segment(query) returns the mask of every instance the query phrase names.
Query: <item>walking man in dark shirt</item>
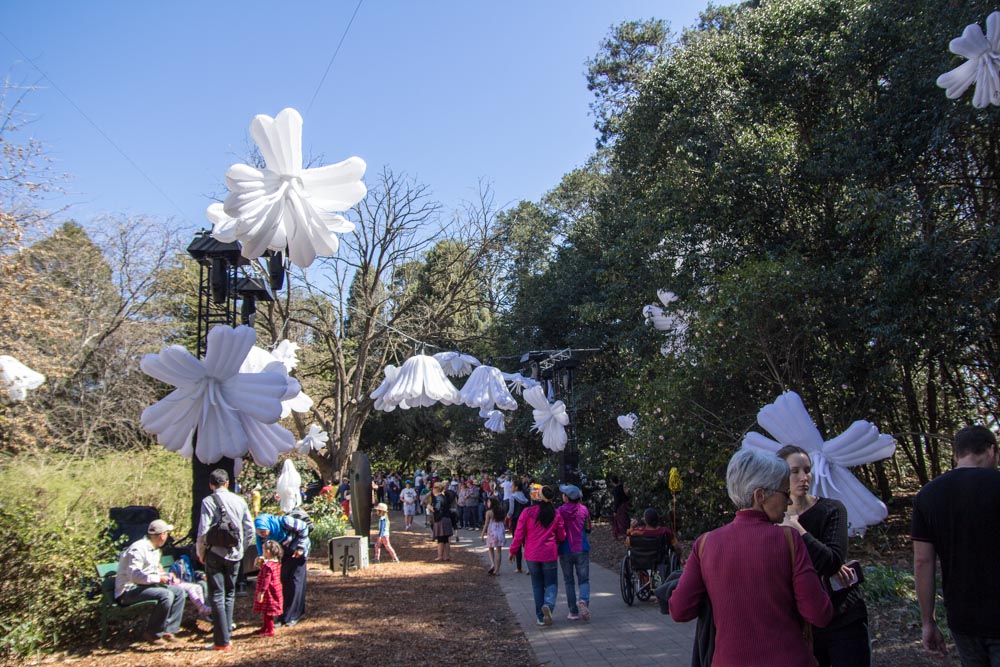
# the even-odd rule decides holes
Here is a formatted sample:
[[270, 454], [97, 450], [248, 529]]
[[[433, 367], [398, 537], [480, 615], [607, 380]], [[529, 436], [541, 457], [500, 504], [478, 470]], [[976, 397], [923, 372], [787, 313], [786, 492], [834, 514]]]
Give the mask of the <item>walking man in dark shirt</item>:
[[997, 440], [994, 434], [982, 425], [961, 429], [954, 437], [955, 468], [928, 483], [915, 497], [911, 535], [913, 541], [915, 586], [921, 612], [922, 640], [927, 651], [944, 655], [948, 650], [935, 618], [935, 556], [941, 561], [943, 594], [948, 623], [963, 665], [1000, 667], [1000, 576], [995, 561], [1000, 549], [1000, 472], [996, 468], [998, 459]]

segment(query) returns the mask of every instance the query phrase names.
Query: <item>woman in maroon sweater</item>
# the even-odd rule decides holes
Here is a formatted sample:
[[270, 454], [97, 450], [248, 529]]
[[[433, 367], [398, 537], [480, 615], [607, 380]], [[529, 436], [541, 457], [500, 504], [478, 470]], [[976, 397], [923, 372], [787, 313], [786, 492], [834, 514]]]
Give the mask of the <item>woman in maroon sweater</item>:
[[789, 502], [789, 469], [787, 463], [769, 454], [741, 448], [731, 459], [727, 471], [727, 489], [730, 497], [739, 509], [733, 522], [699, 537], [696, 541], [678, 585], [669, 602], [671, 617], [676, 621], [688, 621], [697, 618], [700, 603], [707, 594], [713, 608], [716, 637], [712, 666], [717, 667], [811, 667], [815, 665], [812, 648], [802, 636], [802, 620], [821, 628], [831, 621], [833, 609], [814, 569], [802, 538], [793, 530], [774, 525], [782, 521]]

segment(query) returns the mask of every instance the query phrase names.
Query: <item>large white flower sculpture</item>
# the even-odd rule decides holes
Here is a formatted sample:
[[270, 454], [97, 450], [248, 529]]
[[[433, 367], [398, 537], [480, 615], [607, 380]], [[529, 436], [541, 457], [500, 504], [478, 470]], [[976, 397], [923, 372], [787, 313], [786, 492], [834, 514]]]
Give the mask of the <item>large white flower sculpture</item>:
[[450, 351], [433, 354], [434, 358], [437, 359], [446, 375], [452, 377], [463, 377], [469, 375], [473, 368], [480, 365], [480, 361], [473, 356], [461, 353], [457, 351]]
[[367, 191], [361, 180], [366, 168], [365, 161], [355, 156], [339, 163], [318, 168], [304, 169], [302, 161], [302, 117], [295, 109], [285, 108], [274, 118], [264, 115], [257, 115], [250, 124], [250, 133], [265, 160], [265, 169], [261, 170], [244, 164], [234, 164], [225, 175], [230, 192], [220, 210], [218, 205], [211, 205], [206, 213], [214, 225], [213, 233], [221, 241], [241, 241], [243, 255], [248, 258], [258, 258], [268, 249], [287, 252], [291, 261], [299, 267], [309, 267], [317, 255], [328, 256], [335, 254], [339, 245], [336, 233], [352, 232], [354, 224], [333, 212], [347, 210], [365, 197]]
[[[313, 405], [313, 400], [301, 390], [301, 386], [296, 379], [288, 376], [288, 372], [297, 364], [292, 353], [292, 366], [281, 359], [276, 358], [274, 354], [254, 345], [248, 353], [246, 358], [240, 368], [240, 373], [256, 373], [266, 371], [283, 373], [286, 377], [288, 382], [288, 391], [282, 401], [282, 410], [281, 419], [289, 416], [292, 411], [300, 413], [308, 412]], [[287, 339], [282, 343], [288, 343]]]
[[959, 98], [974, 82], [976, 86], [972, 104], [977, 108], [984, 108], [991, 104], [1000, 105], [1000, 24], [1000, 12], [993, 12], [986, 19], [987, 31], [985, 37], [979, 24], [971, 24], [966, 27], [961, 37], [953, 39], [949, 44], [949, 51], [968, 59], [965, 63], [937, 78], [937, 85], [946, 89], [946, 94], [949, 99]]
[[439, 362], [432, 356], [420, 354], [407, 359], [397, 372], [394, 380], [379, 397], [385, 406], [394, 405], [404, 409], [415, 407], [428, 407], [437, 403], [452, 405], [461, 402], [460, 393], [447, 378]]
[[301, 477], [294, 465], [291, 459], [286, 459], [283, 464], [282, 471], [277, 479], [276, 490], [279, 497], [279, 505], [282, 511], [286, 513], [291, 511], [302, 504], [302, 499], [300, 489], [302, 482]]
[[0, 391], [6, 392], [8, 399], [13, 402], [23, 401], [27, 395], [27, 391], [35, 389], [45, 382], [45, 376], [29, 368], [13, 357], [6, 355], [0, 355]]
[[565, 404], [560, 400], [550, 404], [541, 385], [524, 390], [523, 394], [524, 398], [533, 408], [534, 423], [531, 429], [542, 433], [543, 446], [553, 451], [560, 451], [564, 449], [568, 439], [564, 428], [569, 422], [569, 417], [566, 411]]
[[290, 393], [290, 378], [281, 372], [240, 373], [239, 368], [257, 339], [254, 330], [245, 326], [234, 328], [220, 325], [209, 331], [207, 351], [203, 362], [197, 359], [181, 346], [169, 346], [157, 354], [147, 354], [139, 365], [145, 373], [177, 388], [162, 400], [146, 408], [141, 415], [141, 424], [167, 449], [189, 458], [195, 453], [191, 438], [198, 431], [197, 457], [202, 463], [211, 464], [225, 457], [236, 459], [250, 452], [257, 463], [264, 466], [274, 466], [280, 453], [291, 451], [295, 444], [294, 435], [275, 423], [281, 418], [282, 400]]
[[633, 413], [629, 413], [617, 417], [617, 422], [619, 426], [629, 434], [632, 435], [638, 422], [638, 416]]
[[485, 411], [492, 411], [494, 407], [504, 410], [517, 410], [517, 403], [508, 388], [502, 372], [495, 367], [480, 365], [473, 370], [460, 392], [460, 398], [462, 403], [469, 407], [478, 408]]
[[316, 424], [312, 424], [309, 429], [305, 437], [297, 443], [297, 448], [300, 454], [307, 454], [313, 451], [320, 451], [326, 447], [329, 437], [326, 431]]
[[848, 512], [848, 531], [850, 535], [862, 534], [866, 527], [880, 523], [888, 516], [886, 506], [865, 487], [847, 468], [891, 457], [895, 450], [895, 441], [890, 435], [881, 435], [874, 425], [866, 421], [856, 421], [842, 434], [825, 442], [805, 408], [798, 394], [790, 391], [782, 394], [773, 404], [766, 406], [758, 412], [758, 424], [775, 437], [777, 442], [755, 432], [748, 433], [743, 440], [743, 446], [773, 453], [786, 445], [796, 445], [807, 451], [812, 461], [813, 481], [811, 493], [823, 497], [835, 498], [843, 502]]

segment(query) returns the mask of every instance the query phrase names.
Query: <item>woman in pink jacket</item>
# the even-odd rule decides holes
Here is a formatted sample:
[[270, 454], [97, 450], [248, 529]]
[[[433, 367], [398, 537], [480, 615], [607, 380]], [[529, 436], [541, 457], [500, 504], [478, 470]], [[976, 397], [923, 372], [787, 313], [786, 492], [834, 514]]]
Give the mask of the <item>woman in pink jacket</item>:
[[552, 624], [552, 615], [558, 591], [558, 543], [567, 539], [563, 517], [557, 513], [551, 502], [556, 496], [555, 490], [543, 486], [537, 499], [539, 503], [524, 510], [520, 516], [508, 556], [512, 562], [523, 546], [525, 558], [531, 579], [538, 626], [548, 626]]

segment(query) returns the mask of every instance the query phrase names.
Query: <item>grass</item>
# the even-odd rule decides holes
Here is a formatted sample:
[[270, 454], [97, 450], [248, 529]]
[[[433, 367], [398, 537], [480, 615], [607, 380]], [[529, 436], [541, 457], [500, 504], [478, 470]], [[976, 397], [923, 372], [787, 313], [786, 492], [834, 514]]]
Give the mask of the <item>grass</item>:
[[149, 450], [135, 450], [82, 459], [61, 454], [40, 453], [0, 459], [0, 502], [29, 501], [43, 511], [47, 524], [44, 528], [56, 530], [79, 523], [88, 525], [107, 520], [109, 508], [131, 505], [150, 505], [156, 507], [164, 518], [176, 526], [175, 534], [184, 535], [190, 526], [191, 468], [189, 460], [157, 447]]

